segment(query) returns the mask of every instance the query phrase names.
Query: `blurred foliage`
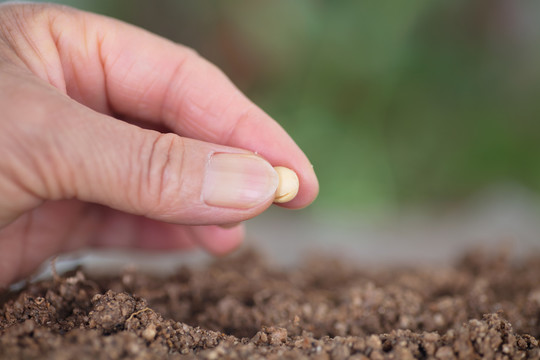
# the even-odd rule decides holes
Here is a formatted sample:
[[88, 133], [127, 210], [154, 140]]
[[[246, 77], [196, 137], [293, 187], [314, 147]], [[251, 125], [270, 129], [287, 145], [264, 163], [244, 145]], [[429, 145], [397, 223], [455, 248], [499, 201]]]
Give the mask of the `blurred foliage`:
[[222, 68], [240, 88], [286, 128], [312, 160], [321, 182], [319, 205], [324, 208], [387, 210], [406, 204], [443, 204], [461, 199], [495, 182], [514, 182], [540, 191], [540, 122], [538, 118], [540, 113], [540, 3], [532, 1], [490, 0], [468, 0], [444, 1], [410, 0], [405, 2], [305, 0], [156, 1], [130, 0], [66, 0], [65, 3], [125, 20], [192, 47]]

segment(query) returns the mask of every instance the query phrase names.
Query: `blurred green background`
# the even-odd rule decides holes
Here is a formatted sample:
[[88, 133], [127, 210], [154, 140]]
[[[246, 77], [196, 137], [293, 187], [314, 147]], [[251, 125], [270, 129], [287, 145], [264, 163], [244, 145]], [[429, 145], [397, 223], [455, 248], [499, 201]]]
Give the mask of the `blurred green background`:
[[314, 209], [364, 211], [374, 214], [385, 213], [412, 206], [443, 207], [457, 203], [494, 184], [511, 183], [536, 191], [540, 188], [540, 2], [501, 0], [407, 1], [237, 0], [217, 1], [67, 0], [62, 3], [122, 19], [191, 47], [223, 69], [244, 92], [284, 126], [310, 157], [319, 176], [322, 191]]

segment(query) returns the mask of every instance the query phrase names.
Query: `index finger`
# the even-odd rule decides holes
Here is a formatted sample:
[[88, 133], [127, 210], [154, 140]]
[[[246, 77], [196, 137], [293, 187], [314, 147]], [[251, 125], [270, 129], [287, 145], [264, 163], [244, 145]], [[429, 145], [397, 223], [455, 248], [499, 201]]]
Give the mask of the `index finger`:
[[[297, 208], [306, 206], [314, 200], [318, 192], [318, 182], [310, 162], [302, 151], [280, 125], [243, 95], [219, 69], [198, 55], [192, 50], [159, 37], [143, 30], [116, 20], [82, 12], [77, 12], [75, 17], [57, 17], [51, 27], [62, 63], [68, 94], [85, 104], [99, 108], [105, 103], [113, 113], [165, 125], [180, 135], [205, 141], [250, 150], [264, 157], [274, 166], [284, 166], [292, 169], [299, 175], [300, 189], [296, 198], [283, 206]], [[64, 32], [69, 28], [78, 30], [78, 34]]]

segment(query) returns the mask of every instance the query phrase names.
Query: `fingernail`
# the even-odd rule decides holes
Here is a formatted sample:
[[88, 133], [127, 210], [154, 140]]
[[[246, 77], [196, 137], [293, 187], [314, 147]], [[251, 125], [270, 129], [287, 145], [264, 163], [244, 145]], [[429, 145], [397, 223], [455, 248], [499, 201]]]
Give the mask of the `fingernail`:
[[244, 154], [214, 154], [210, 159], [207, 168], [202, 191], [204, 202], [209, 205], [221, 207], [246, 209], [253, 207], [273, 198], [279, 182], [278, 174], [268, 162], [262, 158], [254, 155]]

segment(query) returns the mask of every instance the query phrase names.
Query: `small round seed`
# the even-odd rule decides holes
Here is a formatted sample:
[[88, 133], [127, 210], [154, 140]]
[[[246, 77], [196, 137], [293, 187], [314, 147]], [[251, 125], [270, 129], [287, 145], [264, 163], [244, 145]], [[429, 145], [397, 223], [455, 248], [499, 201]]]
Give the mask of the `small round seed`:
[[280, 166], [273, 167], [277, 173], [279, 177], [279, 184], [276, 191], [275, 195], [274, 202], [279, 203], [283, 203], [291, 201], [297, 195], [299, 188], [299, 181], [298, 177], [294, 171], [288, 168]]

